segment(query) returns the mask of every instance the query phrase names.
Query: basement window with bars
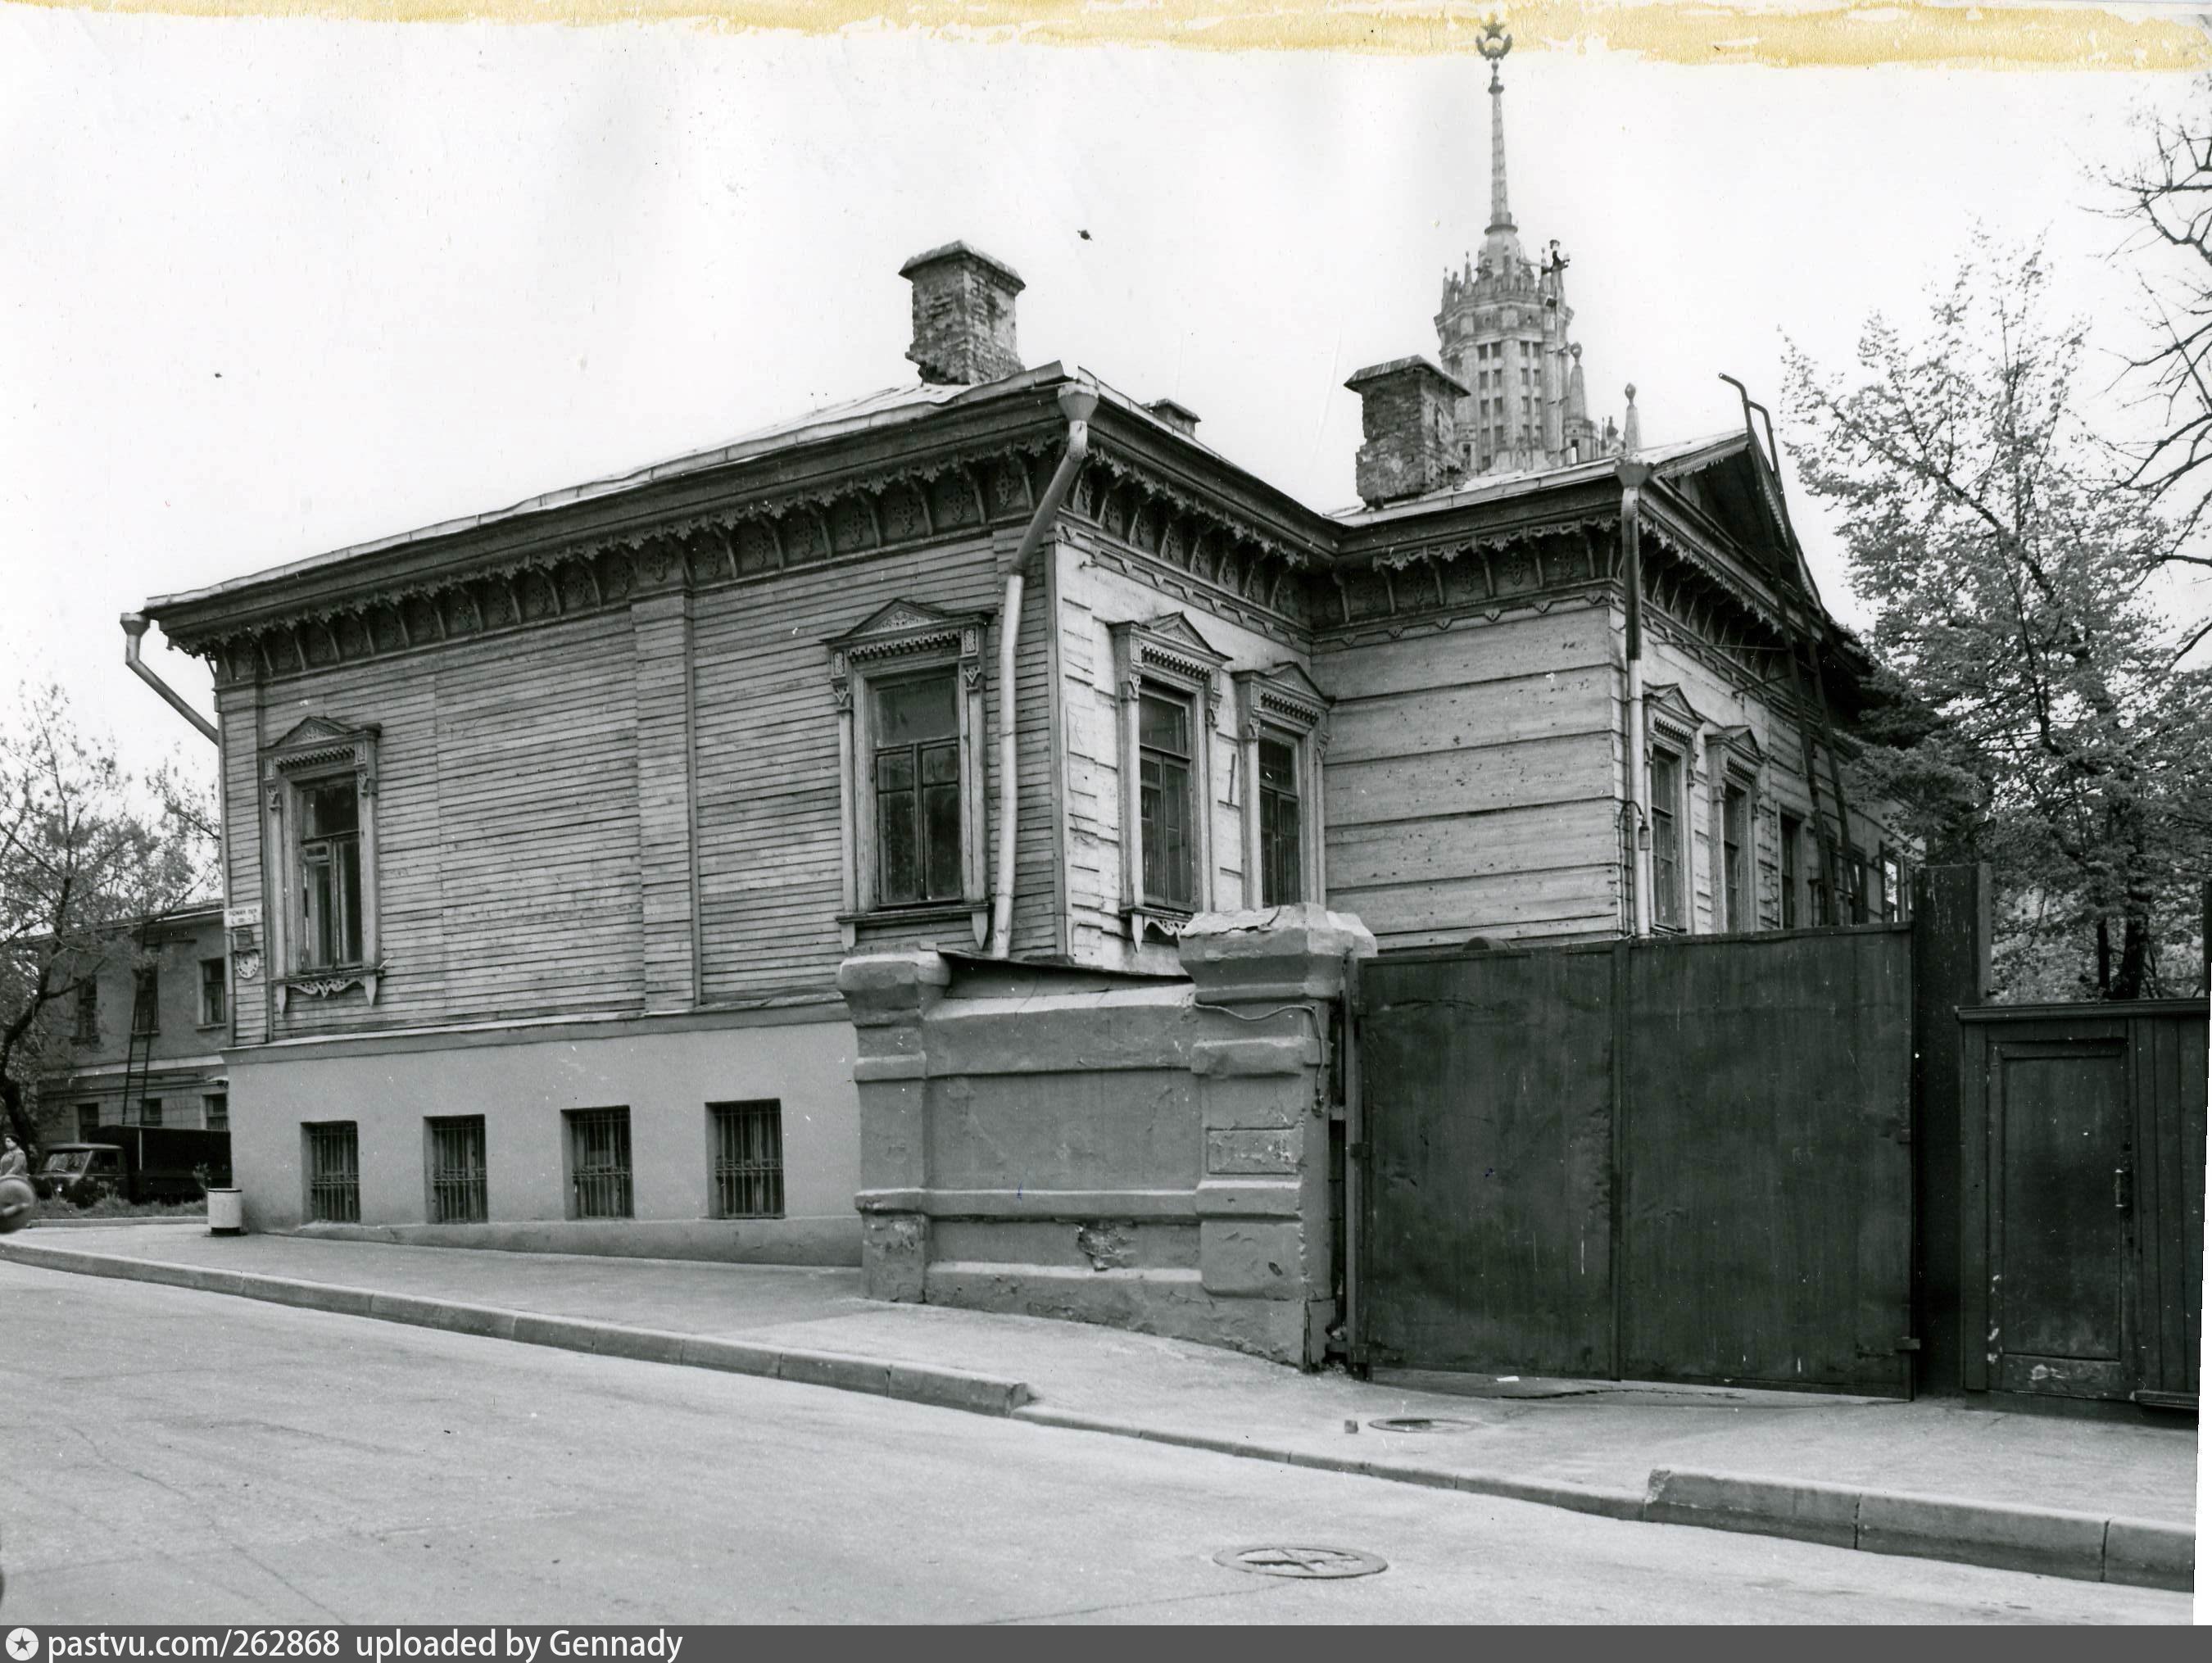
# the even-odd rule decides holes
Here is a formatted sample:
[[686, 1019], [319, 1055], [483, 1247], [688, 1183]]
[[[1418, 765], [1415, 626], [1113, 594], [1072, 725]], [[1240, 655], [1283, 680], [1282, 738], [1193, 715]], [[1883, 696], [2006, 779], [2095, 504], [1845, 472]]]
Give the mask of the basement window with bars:
[[488, 1179], [484, 1116], [429, 1117], [426, 1122], [429, 1147], [430, 1220], [436, 1223], [483, 1223], [488, 1220]]
[[570, 1217], [576, 1219], [626, 1218], [633, 1216], [633, 1183], [629, 1109], [625, 1107], [566, 1112], [570, 1186]]
[[785, 1211], [783, 1157], [780, 1102], [774, 1099], [708, 1105], [713, 1163], [714, 1217], [724, 1219], [782, 1217]]
[[313, 1222], [358, 1223], [360, 1217], [360, 1172], [357, 1123], [352, 1121], [305, 1123], [302, 1129], [306, 1144], [308, 1219]]

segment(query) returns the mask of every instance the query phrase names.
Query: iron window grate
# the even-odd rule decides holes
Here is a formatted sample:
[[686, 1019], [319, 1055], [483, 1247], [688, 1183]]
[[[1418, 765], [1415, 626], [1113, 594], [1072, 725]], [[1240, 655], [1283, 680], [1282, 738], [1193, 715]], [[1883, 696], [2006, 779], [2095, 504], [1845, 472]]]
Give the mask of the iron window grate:
[[766, 1100], [709, 1105], [714, 1144], [714, 1216], [719, 1218], [773, 1218], [784, 1217], [784, 1177], [780, 1101]]
[[308, 1214], [313, 1222], [357, 1223], [360, 1216], [358, 1140], [356, 1122], [306, 1124], [308, 1158]]
[[626, 1108], [574, 1111], [566, 1114], [569, 1132], [572, 1216], [578, 1218], [624, 1218], [633, 1215], [631, 1152], [629, 1110]]
[[430, 1178], [432, 1222], [439, 1223], [481, 1223], [488, 1221], [488, 1180], [485, 1124], [483, 1116], [434, 1117], [428, 1120], [431, 1162]]

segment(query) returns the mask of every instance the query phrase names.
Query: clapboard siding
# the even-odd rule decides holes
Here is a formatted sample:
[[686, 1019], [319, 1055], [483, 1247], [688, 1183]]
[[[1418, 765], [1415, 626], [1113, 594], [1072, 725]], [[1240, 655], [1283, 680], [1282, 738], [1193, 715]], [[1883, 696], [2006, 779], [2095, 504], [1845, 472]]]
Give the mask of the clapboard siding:
[[[418, 671], [403, 679], [392, 675], [390, 665], [356, 665], [325, 669], [268, 690], [261, 720], [260, 743], [275, 744], [311, 714], [352, 725], [379, 725], [379, 792], [374, 809], [379, 853], [377, 878], [383, 973], [375, 1005], [357, 988], [329, 999], [294, 998], [281, 1016], [270, 1005], [269, 1038], [284, 1038], [437, 1020], [444, 1013], [444, 960], [447, 947], [438, 888], [440, 873], [436, 696], [434, 676]], [[279, 897], [268, 865], [273, 852], [258, 847], [265, 939]], [[260, 794], [257, 786], [231, 808], [260, 818]], [[283, 968], [272, 959], [265, 962], [264, 984]]]
[[[1674, 683], [1698, 714], [1713, 727], [1747, 726], [1767, 758], [1757, 782], [1753, 843], [1759, 924], [1769, 928], [1780, 926], [1780, 816], [1785, 813], [1810, 826], [1812, 795], [1805, 778], [1802, 742], [1796, 723], [1790, 716], [1656, 630], [1647, 635], [1645, 683]], [[1692, 761], [1688, 810], [1695, 931], [1708, 932], [1722, 926], [1716, 895], [1717, 759], [1711, 745], [1700, 743]], [[1905, 841], [1856, 799], [1850, 804], [1852, 835], [1859, 852], [1869, 857], [1881, 847], [1900, 847]], [[1823, 812], [1832, 825], [1834, 804], [1825, 746], [1819, 747], [1819, 793]], [[1625, 678], [1614, 688], [1615, 725], [1626, 735]], [[1801, 856], [1801, 877], [1817, 857], [1809, 849]]]
[[[802, 571], [773, 582], [696, 596], [693, 609], [696, 827], [702, 994], [709, 1003], [768, 998], [803, 986], [830, 993], [844, 947], [836, 919], [842, 898], [837, 719], [823, 642], [848, 632], [890, 601], [904, 598], [952, 611], [995, 610], [1002, 598], [994, 541], [980, 537], [829, 571]], [[1016, 683], [1024, 719], [1017, 758], [1021, 792], [1014, 941], [1018, 951], [1049, 951], [1057, 938], [1053, 900], [1046, 586], [1032, 582], [1027, 589]], [[997, 800], [996, 693], [987, 700], [984, 745], [988, 803]], [[973, 946], [964, 926], [930, 926], [945, 946]], [[996, 627], [986, 644], [987, 674], [996, 682]]]
[[1438, 750], [1428, 756], [1389, 756], [1371, 760], [1329, 753], [1326, 786], [1328, 825], [1333, 834], [1352, 827], [1541, 805], [1578, 804], [1610, 792], [1613, 748], [1609, 733], [1595, 731], [1513, 743]]
[[[261, 872], [261, 830], [257, 773], [262, 715], [257, 688], [247, 686], [218, 689], [216, 700], [221, 739], [226, 904], [232, 907], [250, 909], [262, 905], [264, 897]], [[240, 960], [234, 955], [231, 965], [232, 1032], [237, 1044], [258, 1044], [267, 1039], [270, 1010], [265, 968], [249, 980], [240, 977]], [[257, 944], [266, 944], [266, 923], [253, 937]]]
[[502, 652], [441, 665], [437, 675], [439, 887], [446, 944], [445, 1013], [453, 1016], [637, 1007], [642, 998], [635, 644], [629, 618], [619, 613], [584, 621], [553, 634], [526, 638]]
[[1462, 686], [1340, 700], [1332, 712], [1332, 750], [1365, 759], [1432, 754], [1440, 750], [1470, 750], [1524, 741], [1587, 733], [1601, 725], [1615, 674], [1610, 666], [1601, 665]]
[[1595, 812], [1571, 812], [1576, 804], [1548, 804], [1510, 808], [1470, 816], [1448, 816], [1340, 828], [1329, 843], [1329, 886], [1333, 896], [1371, 886], [1445, 881], [1455, 877], [1504, 876], [1517, 871], [1609, 864], [1620, 847], [1610, 797], [1590, 799]]
[[1540, 616], [1468, 622], [1315, 653], [1314, 677], [1335, 698], [1326, 772], [1326, 838], [1330, 905], [1361, 916], [1384, 946], [1409, 946], [1473, 937], [1524, 938], [1605, 934], [1617, 920], [1619, 743], [1614, 731], [1615, 651], [1605, 609], [1577, 606]]
[[1461, 688], [1607, 664], [1614, 656], [1607, 634], [1606, 608], [1575, 605], [1542, 614], [1490, 622], [1462, 620], [1442, 630], [1425, 623], [1409, 624], [1402, 636], [1348, 646], [1340, 641], [1316, 643], [1311, 672], [1324, 689], [1341, 701], [1426, 689]]
[[1062, 842], [1069, 950], [1084, 962], [1128, 968], [1171, 968], [1176, 961], [1170, 949], [1139, 955], [1133, 950], [1121, 913], [1122, 802], [1118, 704], [1109, 629], [1115, 624], [1180, 612], [1228, 663], [1222, 672], [1218, 723], [1208, 741], [1213, 905], [1230, 909], [1243, 905], [1243, 793], [1246, 786], [1237, 777], [1234, 701], [1229, 673], [1307, 661], [1305, 653], [1246, 623], [1224, 616], [1204, 599], [1176, 595], [1091, 561], [1094, 549], [1127, 553], [1127, 546], [1090, 526], [1073, 528], [1060, 549], [1058, 644], [1064, 690], [1060, 743], [1064, 765]]

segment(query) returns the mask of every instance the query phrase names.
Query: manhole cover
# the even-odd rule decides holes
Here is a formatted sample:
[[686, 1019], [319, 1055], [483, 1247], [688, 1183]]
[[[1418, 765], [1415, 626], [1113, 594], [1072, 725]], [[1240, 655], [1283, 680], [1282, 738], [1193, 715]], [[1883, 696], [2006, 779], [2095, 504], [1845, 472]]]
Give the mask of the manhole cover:
[[1389, 1432], [1425, 1434], [1444, 1434], [1472, 1430], [1480, 1423], [1471, 1420], [1449, 1417], [1402, 1417], [1377, 1419], [1368, 1423], [1370, 1428]]
[[1356, 1551], [1331, 1547], [1267, 1545], [1223, 1551], [1214, 1556], [1214, 1562], [1229, 1569], [1255, 1575], [1308, 1579], [1340, 1579], [1374, 1575], [1388, 1569], [1387, 1562], [1378, 1557]]

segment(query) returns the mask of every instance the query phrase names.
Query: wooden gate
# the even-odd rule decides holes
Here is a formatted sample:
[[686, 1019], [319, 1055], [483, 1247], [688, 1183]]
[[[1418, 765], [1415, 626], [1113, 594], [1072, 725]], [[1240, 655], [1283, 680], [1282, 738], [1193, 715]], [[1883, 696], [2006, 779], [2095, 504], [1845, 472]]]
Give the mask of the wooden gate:
[[2203, 1000], [1961, 1010], [1962, 1184], [1961, 1353], [1966, 1388], [2194, 1407], [2197, 1391], [2205, 1165], [2207, 1015]]
[[1911, 960], [1910, 928], [1889, 926], [1754, 937], [1681, 938], [1486, 952], [1394, 955], [1363, 966], [1358, 1008], [1364, 1132], [1358, 1342], [1369, 1363], [1421, 1369], [1563, 1376], [1737, 1381], [1904, 1396], [1910, 1393]]

